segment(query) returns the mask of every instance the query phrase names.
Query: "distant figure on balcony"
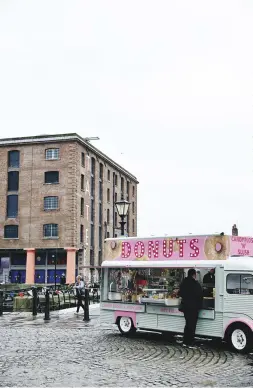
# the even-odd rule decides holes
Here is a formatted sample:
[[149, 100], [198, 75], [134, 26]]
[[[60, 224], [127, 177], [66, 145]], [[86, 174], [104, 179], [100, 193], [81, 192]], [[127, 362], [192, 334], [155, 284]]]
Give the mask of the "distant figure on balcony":
[[235, 223], [232, 228], [232, 236], [238, 236], [238, 229]]

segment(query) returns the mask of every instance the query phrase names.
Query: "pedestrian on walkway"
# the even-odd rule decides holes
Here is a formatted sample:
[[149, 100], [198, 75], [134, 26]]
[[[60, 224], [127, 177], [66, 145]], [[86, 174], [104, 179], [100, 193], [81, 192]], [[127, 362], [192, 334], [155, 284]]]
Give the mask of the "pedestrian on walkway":
[[83, 281], [81, 276], [79, 274], [76, 278], [76, 283], [74, 287], [76, 289], [77, 305], [77, 310], [75, 314], [79, 314], [79, 310], [81, 306], [84, 311], [83, 299], [84, 293], [84, 281]]
[[180, 286], [179, 296], [182, 298], [181, 309], [179, 310], [183, 311], [186, 323], [185, 325], [183, 342], [183, 346], [193, 347], [193, 342], [194, 340], [199, 311], [202, 307], [203, 293], [201, 286], [196, 279], [196, 269], [189, 269], [187, 277], [183, 281]]

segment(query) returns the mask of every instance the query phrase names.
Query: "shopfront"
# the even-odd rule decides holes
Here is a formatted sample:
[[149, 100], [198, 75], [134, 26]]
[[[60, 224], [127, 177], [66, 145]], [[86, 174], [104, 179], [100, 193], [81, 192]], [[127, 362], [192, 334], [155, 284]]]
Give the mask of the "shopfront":
[[[59, 284], [63, 275], [66, 277], [67, 263], [67, 251], [63, 249], [46, 249], [44, 250], [35, 250], [35, 260], [34, 283], [39, 284], [55, 284], [55, 280], [58, 285]], [[9, 251], [0, 251], [0, 277], [2, 283], [26, 283], [26, 275], [27, 253], [23, 250], [11, 250]], [[77, 267], [77, 254], [76, 256], [76, 269]], [[77, 270], [75, 270], [75, 277], [77, 274]], [[8, 268], [5, 266], [8, 261]]]

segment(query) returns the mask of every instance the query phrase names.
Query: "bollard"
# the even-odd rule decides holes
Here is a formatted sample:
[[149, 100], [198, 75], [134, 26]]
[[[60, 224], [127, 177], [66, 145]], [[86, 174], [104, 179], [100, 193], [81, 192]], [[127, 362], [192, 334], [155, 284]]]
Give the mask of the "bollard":
[[49, 295], [49, 291], [47, 288], [45, 298], [45, 315], [44, 320], [46, 321], [50, 320], [50, 304]]
[[85, 290], [84, 312], [84, 317], [83, 321], [87, 321], [91, 320], [89, 318], [89, 291], [90, 290], [86, 289]]
[[38, 300], [36, 299], [38, 299], [37, 294], [37, 289], [36, 287], [32, 287], [33, 299], [32, 315], [35, 316], [37, 315], [37, 304]]
[[3, 292], [4, 291], [0, 290], [0, 316], [4, 315], [3, 314]]
[[60, 310], [61, 309], [60, 300], [60, 295], [58, 292], [58, 309]]
[[70, 291], [68, 291], [69, 299], [69, 309], [71, 306], [71, 300], [70, 295]]

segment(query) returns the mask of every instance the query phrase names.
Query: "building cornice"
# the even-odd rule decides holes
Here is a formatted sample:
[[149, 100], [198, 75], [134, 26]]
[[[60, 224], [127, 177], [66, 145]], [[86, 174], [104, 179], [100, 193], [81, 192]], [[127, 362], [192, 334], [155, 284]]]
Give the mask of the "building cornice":
[[86, 140], [80, 136], [76, 133], [70, 133], [68, 134], [46, 135], [33, 136], [29, 137], [24, 137], [8, 138], [0, 139], [0, 147], [13, 146], [18, 146], [27, 145], [48, 143], [71, 142], [77, 141], [79, 143], [85, 146], [87, 150], [91, 151], [95, 155], [99, 157], [120, 172], [127, 176], [131, 180], [138, 184], [139, 183], [136, 177], [129, 172], [95, 147]]

